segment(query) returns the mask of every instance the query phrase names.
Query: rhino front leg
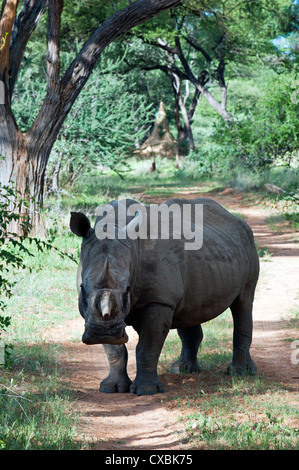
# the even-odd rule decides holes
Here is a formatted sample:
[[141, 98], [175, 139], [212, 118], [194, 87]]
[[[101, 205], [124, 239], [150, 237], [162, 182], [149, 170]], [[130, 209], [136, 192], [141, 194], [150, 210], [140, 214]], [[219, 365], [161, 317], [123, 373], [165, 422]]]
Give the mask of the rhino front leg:
[[133, 325], [139, 335], [139, 341], [136, 350], [137, 373], [135, 380], [130, 388], [131, 393], [135, 393], [138, 395], [152, 395], [159, 392], [163, 394], [166, 390], [165, 386], [159, 379], [157, 373], [157, 367], [160, 354], [165, 340], [169, 331], [172, 322], [173, 312], [171, 308], [164, 305], [156, 304], [151, 304], [142, 310], [138, 316], [137, 324]]
[[130, 386], [132, 382], [127, 374], [127, 362], [128, 356], [127, 349], [125, 345], [119, 345], [103, 344], [105, 351], [109, 364], [110, 369], [108, 377], [103, 380], [100, 385], [100, 392], [109, 393], [119, 392], [120, 393], [125, 393], [130, 391]]

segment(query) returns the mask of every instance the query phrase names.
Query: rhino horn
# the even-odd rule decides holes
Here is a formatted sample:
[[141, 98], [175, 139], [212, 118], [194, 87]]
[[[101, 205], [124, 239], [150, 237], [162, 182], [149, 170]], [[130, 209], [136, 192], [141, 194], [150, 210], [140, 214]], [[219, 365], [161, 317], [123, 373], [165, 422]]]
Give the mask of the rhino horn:
[[107, 293], [104, 293], [101, 299], [100, 305], [101, 311], [103, 318], [109, 318], [111, 313], [111, 307], [110, 292], [105, 292]]
[[106, 259], [103, 271], [99, 281], [98, 284], [101, 288], [115, 288], [116, 286], [116, 282], [112, 276], [110, 271], [109, 268], [109, 261], [107, 257]]

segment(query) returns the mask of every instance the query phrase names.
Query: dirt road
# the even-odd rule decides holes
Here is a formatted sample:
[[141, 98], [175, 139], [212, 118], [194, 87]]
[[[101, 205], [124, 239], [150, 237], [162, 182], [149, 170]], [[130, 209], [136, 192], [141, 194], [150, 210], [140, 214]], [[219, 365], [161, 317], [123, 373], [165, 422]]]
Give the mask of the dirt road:
[[[183, 438], [183, 425], [179, 420], [179, 411], [165, 404], [174, 393], [179, 394], [182, 389], [182, 380], [177, 376], [166, 374], [161, 378], [167, 383], [168, 393], [147, 397], [139, 397], [128, 394], [103, 394], [98, 391], [99, 383], [107, 374], [107, 363], [102, 346], [98, 345], [90, 347], [70, 341], [70, 335], [77, 331], [81, 334], [83, 330], [83, 321], [79, 316], [77, 320], [69, 321], [66, 328], [60, 329], [60, 340], [66, 348], [66, 353], [62, 358], [63, 366], [68, 368], [70, 385], [78, 394], [78, 407], [82, 414], [79, 439], [83, 437], [93, 444], [94, 449], [124, 450], [125, 449], [176, 450], [184, 448]], [[254, 305], [254, 337], [251, 351], [259, 372], [266, 377], [287, 385], [292, 392], [298, 391], [299, 379], [299, 365], [292, 364], [291, 358], [292, 352], [291, 341], [296, 339], [296, 330], [289, 327], [286, 315], [299, 306], [299, 233], [288, 229], [278, 232], [271, 231], [265, 221], [270, 212], [265, 208], [248, 202], [241, 194], [225, 191], [221, 194], [204, 194], [203, 197], [212, 197], [230, 210], [244, 215], [252, 228], [259, 247], [267, 247], [271, 255], [270, 259], [261, 262], [261, 272]], [[132, 329], [128, 327], [129, 341], [128, 345], [129, 355], [129, 375], [133, 379], [136, 373], [135, 358], [135, 351], [137, 336]], [[175, 195], [187, 198], [201, 197], [199, 193], [184, 194]], [[57, 329], [55, 335], [49, 335], [57, 341]], [[162, 202], [155, 199], [146, 202]]]

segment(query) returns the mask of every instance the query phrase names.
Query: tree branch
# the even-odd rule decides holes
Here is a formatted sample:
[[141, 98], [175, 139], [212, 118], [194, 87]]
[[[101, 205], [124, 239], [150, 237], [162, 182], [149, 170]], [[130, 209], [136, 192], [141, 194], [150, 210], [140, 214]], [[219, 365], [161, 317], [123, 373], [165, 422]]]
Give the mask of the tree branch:
[[201, 53], [208, 62], [212, 62], [212, 58], [211, 57], [207, 52], [205, 49], [198, 45], [192, 40], [189, 37], [185, 36], [184, 37], [184, 38], [193, 48]]
[[190, 122], [191, 125], [193, 120], [194, 115], [201, 93], [196, 87], [194, 93], [194, 94], [188, 109], [188, 118]]
[[[175, 74], [176, 75], [182, 80], [188, 80], [188, 79], [187, 75], [182, 72], [181, 70], [176, 67], [172, 66], [159, 64], [151, 65], [147, 65], [146, 63], [142, 64], [140, 62], [139, 67], [139, 69], [147, 71], [157, 70], [161, 70], [162, 71], [168, 76]], [[125, 61], [130, 67], [130, 65], [127, 60]]]
[[222, 95], [222, 103], [220, 104], [209, 91], [206, 87], [204, 82], [200, 78], [198, 79], [194, 76], [188, 63], [183, 53], [181, 46], [180, 41], [178, 37], [176, 37], [175, 40], [178, 51], [178, 54], [189, 80], [190, 80], [201, 94], [206, 98], [209, 103], [221, 116], [225, 121], [232, 121], [232, 117], [228, 111], [222, 106], [226, 104], [226, 96]]
[[[7, 88], [8, 81], [7, 78], [8, 74], [9, 62], [9, 46], [12, 30], [18, 4], [18, 0], [8, 0], [3, 4], [2, 16], [0, 22], [0, 37], [2, 46], [0, 52], [0, 80], [3, 80]], [[5, 42], [2, 45], [2, 40]]]
[[130, 4], [124, 9], [115, 13], [112, 17], [107, 20], [97, 29], [83, 46], [81, 50], [66, 72], [62, 80], [62, 88], [65, 95], [70, 99], [77, 96], [85, 83], [102, 51], [114, 40], [135, 26], [153, 17], [163, 10], [177, 6], [182, 2], [179, 0], [140, 0]]
[[157, 39], [157, 42], [146, 39], [141, 35], [136, 35], [137, 38], [141, 39], [144, 43], [161, 49], [173, 55], [177, 54], [177, 50], [168, 45], [166, 41], [164, 41], [160, 38]]
[[63, 0], [49, 0], [49, 5], [48, 9], [49, 13], [47, 40], [47, 94], [53, 99], [59, 100], [60, 78], [60, 38], [61, 16], [63, 8]]
[[216, 73], [217, 73], [217, 79], [221, 89], [222, 98], [221, 99], [221, 105], [224, 110], [226, 109], [227, 101], [227, 86], [226, 86], [224, 74], [225, 70], [225, 61], [222, 52], [226, 37], [227, 36], [224, 32], [219, 45], [217, 53], [218, 59], [218, 65]]
[[12, 38], [10, 48], [10, 69], [9, 73], [10, 77], [9, 87], [10, 97], [12, 95], [18, 75], [22, 59], [28, 42], [31, 36], [43, 15], [47, 6], [47, 0], [25, 0], [21, 11], [15, 21], [12, 33]]

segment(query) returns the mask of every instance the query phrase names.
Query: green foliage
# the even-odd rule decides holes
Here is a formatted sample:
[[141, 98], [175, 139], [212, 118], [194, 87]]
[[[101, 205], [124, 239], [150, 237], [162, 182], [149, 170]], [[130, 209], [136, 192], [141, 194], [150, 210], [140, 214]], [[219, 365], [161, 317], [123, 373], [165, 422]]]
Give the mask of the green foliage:
[[[54, 237], [44, 240], [30, 236], [31, 225], [29, 220], [29, 216], [26, 210], [29, 204], [28, 200], [22, 199], [11, 183], [10, 186], [0, 185], [0, 338], [10, 325], [11, 321], [10, 317], [5, 314], [8, 299], [12, 297], [14, 287], [17, 282], [14, 275], [17, 270], [24, 269], [28, 266], [28, 258], [34, 256], [33, 244], [37, 253], [52, 249], [62, 257], [67, 257], [75, 261], [74, 256], [54, 247], [53, 244]], [[21, 226], [23, 235], [19, 235], [11, 230], [13, 222]], [[10, 351], [11, 347], [5, 344], [5, 365], [9, 364]]]
[[113, 169], [116, 173], [122, 173], [127, 167], [127, 156], [136, 149], [136, 141], [142, 140], [150, 120], [151, 106], [147, 106], [143, 98], [135, 94], [130, 94], [126, 87], [125, 80], [116, 73], [117, 64], [109, 62], [105, 72], [100, 75], [95, 71], [74, 105], [67, 119], [53, 150], [51, 160], [55, 162], [55, 154], [63, 153], [63, 162], [69, 166], [71, 163], [73, 172], [77, 175], [82, 171], [86, 172], [99, 165]]
[[[129, 45], [127, 65], [148, 71], [144, 77], [154, 91], [158, 88], [152, 85], [154, 79], [159, 82], [159, 90], [164, 85], [164, 97], [158, 98], [165, 103], [166, 110], [170, 115], [170, 125], [176, 124], [178, 129], [178, 116], [174, 114], [173, 92], [165, 84], [165, 77], [171, 78], [173, 71], [184, 80], [190, 80], [190, 74], [186, 73], [186, 68], [178, 56], [176, 39], [179, 38], [182, 51], [189, 69], [193, 75], [202, 81], [215, 99], [221, 102], [221, 90], [228, 84], [231, 91], [231, 80], [244, 75], [244, 68], [247, 75], [252, 73], [252, 67], [262, 66], [282, 72], [288, 62], [291, 69], [293, 65], [289, 59], [297, 51], [294, 46], [291, 54], [286, 54], [273, 39], [297, 33], [292, 20], [296, 15], [292, 8], [294, 3], [290, 0], [282, 0], [254, 2], [231, 0], [224, 2], [218, 0], [212, 1], [201, 1], [185, 0], [180, 8], [164, 12], [146, 23], [138, 26], [131, 31], [125, 41]], [[194, 84], [189, 83], [190, 93], [182, 94], [187, 111], [193, 102]], [[228, 97], [227, 112], [234, 111], [234, 103]], [[189, 152], [183, 153], [184, 139], [178, 130], [182, 155]], [[197, 129], [194, 122], [192, 130], [195, 137]], [[201, 109], [206, 98], [202, 97], [200, 103]], [[202, 144], [195, 139], [195, 147]], [[209, 119], [215, 121], [215, 113]], [[153, 76], [153, 68], [157, 74]], [[157, 97], [153, 97], [157, 105]]]
[[[188, 416], [186, 420], [186, 431], [191, 442], [201, 448], [218, 449], [243, 450], [247, 449], [266, 450], [295, 450], [297, 441], [296, 429], [284, 422], [277, 405], [274, 401], [271, 406], [276, 409], [267, 410], [266, 405], [259, 414], [259, 418], [250, 414], [250, 412], [242, 413], [243, 422], [236, 420], [235, 415], [232, 410], [236, 409], [235, 413], [240, 412], [235, 404], [237, 401], [229, 400], [230, 410], [219, 416], [202, 412], [196, 412]], [[221, 399], [214, 406], [217, 411]]]
[[36, 52], [35, 49], [32, 54], [27, 59], [21, 71], [21, 76], [17, 82], [12, 101], [12, 109], [16, 120], [19, 127], [22, 132], [28, 132], [30, 129], [39, 111], [45, 97], [46, 89], [46, 84], [40, 77], [42, 73], [39, 62], [40, 56], [40, 51]]
[[[182, 420], [185, 425], [185, 438], [191, 448], [215, 450], [264, 449], [295, 449], [298, 441], [298, 431], [294, 422], [298, 416], [298, 411], [282, 386], [269, 381], [262, 376], [227, 377], [223, 372], [230, 360], [231, 356], [233, 323], [230, 310], [209, 322], [203, 324], [204, 337], [198, 356], [201, 371], [199, 375], [191, 378], [181, 373], [181, 378], [185, 392], [172, 397], [172, 406], [182, 409]], [[175, 332], [171, 331], [165, 342], [159, 362], [159, 368], [162, 373], [168, 372], [170, 365], [180, 354], [180, 341]], [[266, 248], [261, 254], [267, 259]]]
[[298, 230], [299, 226], [299, 198], [298, 175], [299, 171], [298, 169], [295, 191], [291, 192], [284, 192], [271, 198], [271, 201], [269, 201], [268, 205], [278, 211], [278, 213], [267, 218], [267, 222], [273, 231], [276, 230], [281, 231], [281, 225], [287, 221], [289, 226], [295, 230]]
[[0, 43], [2, 40], [2, 44], [0, 46], [0, 51], [3, 49], [6, 43], [6, 39], [7, 39], [8, 32], [6, 32], [4, 36], [3, 38], [2, 36]]
[[[136, 149], [136, 144], [142, 140], [151, 123], [152, 117], [152, 104], [148, 105], [143, 96], [131, 91], [125, 79], [117, 73], [121, 59], [112, 60], [107, 58], [96, 69], [74, 104], [62, 128], [52, 151], [48, 167], [48, 177], [52, 176], [58, 156], [61, 160], [61, 165], [64, 169], [64, 183], [72, 182], [82, 171], [87, 172], [99, 165], [110, 168], [120, 174], [127, 169], [126, 157]], [[45, 90], [45, 85], [38, 80], [39, 70], [33, 59], [24, 66], [22, 73], [24, 78], [18, 83], [14, 96], [13, 107], [15, 116], [21, 130], [26, 133], [30, 128], [44, 98]], [[70, 62], [70, 53], [63, 53], [62, 57], [62, 64]]]
[[225, 151], [231, 155], [238, 162], [242, 165], [249, 168], [262, 168], [268, 166], [273, 163], [279, 164], [284, 163], [290, 164], [295, 157], [295, 153], [299, 148], [299, 106], [291, 101], [293, 77], [284, 75], [285, 76], [275, 76], [264, 85], [264, 93], [249, 111], [242, 108], [237, 109], [239, 118], [229, 126], [220, 122], [216, 129], [215, 138]]
[[[19, 211], [23, 204], [26, 205], [26, 201], [20, 199], [12, 204], [12, 200], [15, 199], [15, 193], [12, 187], [4, 186], [0, 186], [0, 296], [0, 337], [3, 332], [6, 331], [10, 324], [10, 317], [4, 314], [6, 306], [5, 299], [12, 297], [12, 291], [15, 281], [9, 275], [10, 270], [24, 267], [23, 259], [23, 255], [31, 252], [24, 246], [24, 241], [27, 237], [30, 226], [27, 217], [22, 217]], [[12, 222], [16, 222], [20, 223], [24, 231], [25, 235], [19, 236], [9, 231], [9, 226]], [[12, 212], [17, 208], [19, 209], [16, 213]], [[9, 352], [8, 347], [5, 352]], [[6, 360], [9, 358], [6, 355]]]
[[115, 2], [112, 0], [91, 0], [87, 1], [77, 0], [65, 0], [64, 5], [62, 19], [62, 32], [61, 30], [62, 48], [65, 50], [69, 50], [72, 46], [73, 42], [79, 39], [80, 42], [87, 40], [93, 31], [97, 29], [105, 20], [114, 14], [116, 9], [119, 10], [126, 7], [129, 3], [125, 0], [119, 0]]
[[[241, 64], [267, 63], [267, 65], [279, 68], [280, 61], [276, 59], [282, 55], [272, 40], [283, 34], [289, 34], [297, 28], [292, 24], [291, 19], [295, 14], [291, 9], [293, 2], [289, 0], [263, 0], [259, 2], [241, 2], [237, 0], [219, 1], [202, 1], [184, 0], [183, 6], [172, 11], [168, 10], [146, 23], [135, 27], [133, 32], [137, 37], [142, 36], [149, 44], [163, 38], [171, 47], [175, 47], [175, 38], [179, 36], [186, 57], [194, 74], [197, 75], [204, 70], [209, 76], [210, 81], [209, 87], [217, 78], [219, 63], [220, 54], [227, 65], [234, 64], [234, 75], [239, 68]], [[152, 53], [153, 47], [148, 47], [147, 64], [153, 60]], [[191, 40], [197, 47], [191, 47]], [[232, 75], [232, 68], [227, 74]], [[162, 52], [160, 59], [164, 57]]]

